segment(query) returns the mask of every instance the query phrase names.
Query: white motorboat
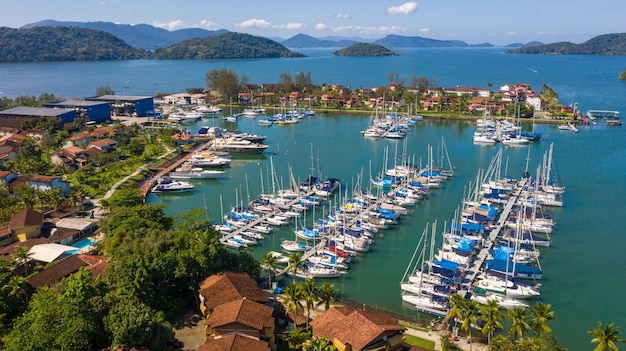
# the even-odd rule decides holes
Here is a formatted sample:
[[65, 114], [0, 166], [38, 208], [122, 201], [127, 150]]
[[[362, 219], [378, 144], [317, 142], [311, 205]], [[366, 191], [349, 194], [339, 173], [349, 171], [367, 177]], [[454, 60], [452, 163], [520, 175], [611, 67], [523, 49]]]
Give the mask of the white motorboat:
[[207, 170], [200, 167], [195, 167], [190, 163], [185, 163], [170, 174], [170, 178], [175, 179], [214, 179], [219, 177], [223, 175], [225, 171], [217, 170]]
[[517, 284], [509, 279], [505, 280], [500, 278], [485, 274], [480, 274], [476, 279], [481, 279], [474, 284], [477, 289], [502, 295], [505, 295], [512, 298], [523, 299], [535, 297], [540, 295], [539, 291], [530, 286]]
[[256, 143], [243, 139], [230, 138], [224, 139], [218, 139], [220, 138], [214, 140], [214, 146], [213, 144], [215, 150], [223, 151], [234, 154], [259, 154], [269, 147], [268, 145]]
[[175, 180], [173, 180], [169, 177], [162, 177], [158, 179], [157, 185], [152, 188], [152, 192], [157, 193], [173, 193], [193, 191], [194, 187], [191, 183]]
[[526, 308], [530, 306], [526, 303], [516, 299], [501, 295], [495, 294], [489, 294], [483, 295], [473, 294], [470, 299], [475, 301], [481, 304], [487, 304], [493, 300], [497, 301], [499, 307], [507, 309], [518, 307]]
[[220, 156], [212, 153], [203, 152], [201, 153], [197, 153], [193, 154], [190, 160], [193, 166], [212, 168], [224, 167], [230, 165], [232, 159]]
[[283, 249], [290, 252], [302, 252], [306, 251], [312, 247], [301, 242], [290, 240], [283, 240], [280, 245], [282, 249]]

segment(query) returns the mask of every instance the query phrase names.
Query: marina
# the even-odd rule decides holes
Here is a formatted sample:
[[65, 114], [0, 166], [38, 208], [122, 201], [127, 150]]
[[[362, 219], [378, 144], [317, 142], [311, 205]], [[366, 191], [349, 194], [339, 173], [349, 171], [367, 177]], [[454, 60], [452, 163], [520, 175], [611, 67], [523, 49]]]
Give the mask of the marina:
[[[108, 84], [114, 89], [136, 95], [153, 95], [158, 92], [177, 93], [189, 87], [204, 86], [206, 71], [223, 67], [248, 75], [251, 82], [275, 82], [281, 72], [311, 72], [315, 83], [337, 83], [354, 87], [374, 87], [386, 84], [390, 67], [404, 78], [414, 75], [433, 78], [442, 86], [484, 86], [489, 80], [496, 85], [514, 82], [527, 82], [535, 88], [547, 84], [561, 94], [566, 105], [575, 100], [583, 111], [590, 109], [622, 110], [626, 103], [623, 83], [614, 76], [624, 68], [622, 56], [550, 55], [503, 55], [504, 48], [420, 48], [400, 49], [402, 56], [391, 58], [337, 58], [330, 55], [331, 49], [303, 50], [309, 57], [301, 59], [202, 61], [128, 61], [3, 64], [0, 75], [6, 83], [2, 90], [9, 99], [21, 94], [37, 96], [47, 91], [68, 98], [93, 95], [94, 83]], [[550, 249], [539, 247], [543, 275], [540, 300], [551, 304], [557, 318], [551, 325], [557, 339], [571, 350], [589, 342], [589, 331], [600, 321], [625, 326], [626, 307], [616, 302], [623, 287], [620, 279], [626, 242], [619, 238], [624, 224], [617, 199], [626, 197], [626, 185], [616, 180], [626, 177], [626, 157], [621, 147], [626, 141], [622, 128], [608, 126], [598, 117], [598, 123], [578, 127], [579, 133], [561, 132], [556, 126], [537, 123], [535, 130], [543, 135], [542, 140], [519, 147], [503, 147], [506, 173], [518, 179], [523, 172], [526, 157], [537, 163], [548, 143], [555, 143], [556, 169], [567, 186], [563, 208], [550, 208], [550, 214], [558, 224], [558, 233], [551, 235]], [[357, 173], [376, 174], [382, 161], [385, 146], [394, 151], [396, 140], [363, 138], [358, 132], [367, 128], [369, 117], [339, 114], [333, 115], [317, 111], [316, 115], [286, 128], [275, 125], [264, 127], [259, 122], [263, 117], [238, 119], [237, 129], [267, 135], [267, 148], [262, 154], [234, 156], [225, 176], [214, 180], [194, 181], [195, 189], [191, 192], [164, 196], [148, 193], [148, 202], [163, 204], [168, 215], [182, 214], [192, 208], [205, 208], [205, 197], [210, 218], [220, 219], [220, 195], [225, 205], [237, 203], [235, 194], [262, 193], [258, 169], [268, 170], [271, 154], [276, 169], [285, 172], [291, 166], [297, 181], [308, 177], [310, 144], [318, 150], [322, 173], [341, 179], [344, 187], [351, 188]], [[486, 167], [502, 144], [475, 144], [471, 141], [475, 126], [474, 122], [424, 119], [406, 139], [410, 152], [426, 159], [427, 145], [437, 145], [443, 136], [456, 169], [453, 181], [443, 183], [428, 199], [409, 209], [401, 224], [374, 235], [375, 243], [369, 252], [357, 255], [350, 264], [350, 274], [329, 280], [341, 291], [341, 300], [397, 314], [409, 320], [432, 318], [401, 302], [399, 282], [426, 223], [447, 220], [452, 216], [469, 182], [474, 180], [478, 169]], [[246, 249], [258, 258], [267, 251], [280, 251], [281, 239], [293, 240], [293, 225], [275, 228], [258, 246]], [[183, 125], [192, 133], [213, 123], [230, 130], [233, 126], [218, 118]], [[166, 129], [174, 123], [157, 122]], [[73, 84], [58, 85], [70, 77]], [[542, 67], [534, 72], [524, 67]], [[288, 179], [288, 174], [278, 174], [278, 178]], [[524, 123], [524, 130], [531, 131], [530, 125]]]

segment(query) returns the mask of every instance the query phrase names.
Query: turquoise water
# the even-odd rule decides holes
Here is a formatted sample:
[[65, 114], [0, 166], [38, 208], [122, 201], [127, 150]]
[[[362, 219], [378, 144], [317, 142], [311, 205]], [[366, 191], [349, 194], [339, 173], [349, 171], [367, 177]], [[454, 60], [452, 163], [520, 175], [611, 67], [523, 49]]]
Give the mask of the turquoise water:
[[[492, 81], [495, 88], [501, 84], [526, 82], [538, 90], [544, 83], [555, 89], [565, 105], [577, 100], [581, 109], [610, 109], [626, 113], [626, 83], [616, 78], [626, 65], [625, 57], [530, 55], [504, 55], [499, 48], [482, 49], [405, 49], [402, 56], [394, 58], [333, 58], [329, 50], [309, 50], [310, 57], [301, 59], [241, 60], [227, 61], [135, 61], [84, 63], [0, 64], [0, 92], [9, 98], [20, 94], [37, 95], [49, 91], [69, 98], [93, 95], [97, 87], [108, 84], [119, 93], [138, 95], [159, 92], [179, 92], [187, 87], [204, 86], [204, 72], [216, 68], [225, 67], [250, 76], [250, 81], [260, 83], [277, 82], [280, 72], [311, 72], [315, 84], [338, 83], [355, 88], [387, 85], [387, 73], [394, 71], [404, 77], [427, 76], [446, 86], [483, 86]], [[623, 302], [626, 241], [622, 237], [625, 224], [623, 204], [626, 193], [626, 140], [624, 127], [607, 127], [600, 121], [596, 127], [584, 127], [575, 135], [549, 126], [539, 124], [538, 131], [544, 133], [544, 139], [530, 147], [529, 169], [535, 170], [550, 142], [554, 142], [556, 170], [567, 189], [564, 207], [551, 212], [558, 222], [552, 237], [553, 245], [542, 253], [541, 261], [544, 272], [541, 300], [551, 304], [558, 320], [553, 323], [554, 334], [571, 350], [581, 349], [580, 345], [590, 345], [587, 330], [594, 328], [598, 321], [612, 322], [626, 329], [626, 306]], [[242, 118], [237, 127], [245, 131], [266, 134], [270, 148], [262, 155], [236, 159], [223, 179], [193, 182], [198, 186], [192, 194], [150, 195], [149, 201], [167, 205], [168, 214], [182, 213], [194, 207], [207, 209], [209, 218], [220, 218], [220, 198], [224, 209], [271, 189], [273, 183], [268, 176], [272, 163], [277, 176], [274, 186], [287, 183], [289, 166], [297, 180], [307, 178], [311, 165], [311, 147], [316, 165], [325, 176], [337, 177], [350, 189], [360, 180], [380, 171], [386, 146], [392, 159], [396, 149], [401, 150], [403, 142], [363, 139], [358, 132], [368, 124], [368, 116], [319, 115], [292, 126], [261, 127], [256, 120]], [[400, 225], [377, 236], [370, 252], [357, 258], [346, 277], [334, 281], [341, 290], [343, 299], [414, 318], [415, 311], [402, 305], [398, 284], [425, 225], [438, 220], [440, 231], [445, 221], [450, 221], [470, 181], [474, 180], [479, 169], [487, 167], [498, 146], [476, 146], [469, 139], [475, 128], [469, 123], [461, 121], [426, 121], [417, 125], [407, 138], [408, 153], [426, 161], [428, 144], [436, 149], [443, 137], [456, 172], [454, 179], [432, 193], [431, 198], [416, 206]], [[510, 175], [518, 177], [524, 169], [528, 149], [524, 147], [504, 149]], [[271, 234], [253, 254], [258, 257], [268, 250], [277, 248], [281, 238], [293, 238], [293, 232], [286, 230]], [[203, 124], [222, 124], [222, 120], [207, 120]]]
[[66, 253], [73, 255], [79, 253], [84, 249], [95, 244], [95, 240], [91, 238], [84, 238], [72, 244], [71, 246], [76, 248], [75, 250], [67, 251]]

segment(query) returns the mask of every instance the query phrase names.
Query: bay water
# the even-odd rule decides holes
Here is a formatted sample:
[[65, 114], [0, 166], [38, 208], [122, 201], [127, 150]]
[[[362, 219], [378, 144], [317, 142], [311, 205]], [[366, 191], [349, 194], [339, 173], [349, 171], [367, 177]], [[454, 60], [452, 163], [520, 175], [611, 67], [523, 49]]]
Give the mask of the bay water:
[[[151, 95], [157, 92], [182, 92], [186, 87], [204, 87], [204, 74], [211, 69], [225, 67], [246, 75], [255, 83], [276, 83], [281, 72], [311, 72], [314, 84], [337, 83], [354, 88], [387, 85], [389, 71], [404, 77], [412, 75], [430, 77], [443, 86], [486, 86], [489, 81], [497, 85], [509, 83], [530, 83], [537, 91], [544, 83], [555, 89], [565, 105], [577, 101], [581, 109], [604, 109], [626, 111], [626, 84], [616, 78], [626, 65], [625, 57], [530, 55], [506, 55], [501, 48], [474, 48], [470, 49], [404, 49], [400, 57], [378, 58], [332, 58], [330, 49], [313, 49], [302, 51], [310, 57], [298, 59], [207, 61], [149, 61], [0, 64], [0, 97], [52, 93], [68, 98], [92, 96], [97, 87], [109, 84], [118, 94]], [[503, 152], [508, 162], [508, 175], [518, 178], [524, 170], [530, 147], [529, 170], [533, 173], [550, 143], [554, 143], [555, 167], [566, 190], [564, 207], [551, 210], [557, 222], [550, 247], [542, 251], [541, 262], [544, 271], [541, 300], [551, 304], [557, 318], [552, 324], [555, 337], [571, 350], [584, 349], [591, 339], [586, 331], [594, 328], [599, 321], [626, 327], [626, 306], [623, 302], [626, 241], [622, 238], [626, 221], [623, 206], [626, 195], [626, 139], [623, 127], [607, 127], [601, 120], [596, 126], [582, 127], [577, 134], [557, 130], [554, 126], [538, 124], [535, 129], [545, 135], [542, 140], [527, 147], [504, 147]], [[368, 188], [370, 175], [380, 173], [387, 148], [390, 166], [403, 147], [403, 141], [364, 139], [359, 132], [369, 123], [369, 116], [319, 114], [296, 125], [261, 127], [257, 120], [242, 118], [236, 126], [215, 118], [188, 127], [192, 132], [207, 124], [267, 135], [268, 150], [262, 155], [237, 157], [222, 179], [193, 182], [198, 187], [190, 194], [149, 196], [148, 202], [165, 204], [169, 214], [183, 213], [192, 208], [206, 209], [208, 217], [216, 219], [231, 206], [288, 183], [290, 167], [296, 179], [304, 180], [314, 167], [326, 177], [341, 178], [343, 192], [358, 185]], [[487, 168], [491, 159], [501, 146], [479, 146], [472, 143], [473, 123], [466, 121], [427, 120], [417, 124], [407, 137], [407, 154], [426, 163], [429, 144], [437, 157], [443, 139], [456, 175], [418, 205], [394, 228], [377, 235], [370, 252], [358, 256], [345, 277], [332, 280], [341, 291], [344, 300], [401, 315], [408, 319], [427, 318], [401, 302], [399, 283], [426, 223], [438, 222], [440, 232], [445, 221], [449, 222], [478, 170]], [[253, 253], [257, 257], [270, 250], [279, 249], [280, 239], [293, 239], [293, 226], [269, 235]], [[273, 168], [276, 179], [268, 176]]]

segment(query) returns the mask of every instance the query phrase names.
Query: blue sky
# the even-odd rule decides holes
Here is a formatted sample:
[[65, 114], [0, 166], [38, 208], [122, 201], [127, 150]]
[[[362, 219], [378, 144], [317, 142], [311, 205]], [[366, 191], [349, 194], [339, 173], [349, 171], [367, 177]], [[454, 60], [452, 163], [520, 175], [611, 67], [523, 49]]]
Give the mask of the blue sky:
[[199, 27], [213, 30], [222, 29], [262, 36], [286, 39], [299, 33], [320, 37], [335, 36], [369, 38], [381, 38], [389, 34], [424, 37], [445, 40], [462, 40], [473, 44], [487, 42], [497, 45], [504, 45], [515, 42], [540, 41], [546, 43], [565, 41], [579, 43], [601, 34], [626, 32], [623, 17], [626, 12], [626, 0], [546, 0], [506, 1], [484, 0], [423, 0], [419, 1], [355, 0], [264, 0], [167, 0], [13, 0], [2, 5], [0, 25], [17, 28], [26, 24], [48, 19], [85, 22], [100, 21], [128, 24], [149, 24], [171, 30], [192, 27]]

